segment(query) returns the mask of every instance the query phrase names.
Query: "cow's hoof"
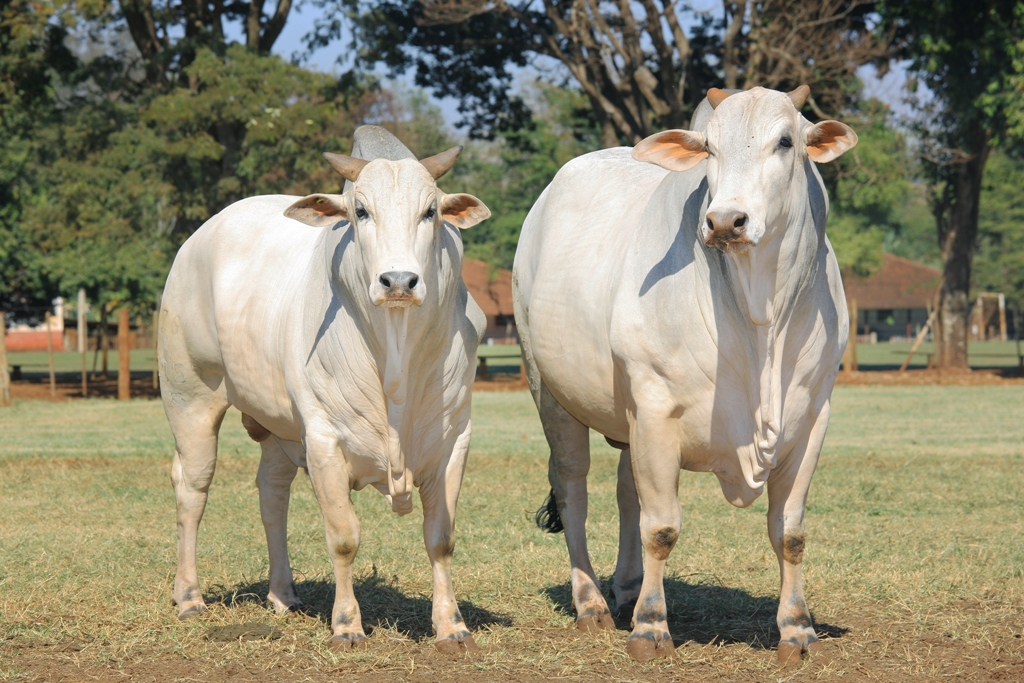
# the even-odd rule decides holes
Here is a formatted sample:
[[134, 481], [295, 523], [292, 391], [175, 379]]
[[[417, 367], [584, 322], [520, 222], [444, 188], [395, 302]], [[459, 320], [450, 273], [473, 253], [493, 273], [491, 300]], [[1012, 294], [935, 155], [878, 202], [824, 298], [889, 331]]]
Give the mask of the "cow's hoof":
[[823, 649], [820, 641], [816, 639], [803, 644], [796, 640], [788, 640], [780, 642], [777, 650], [777, 661], [780, 666], [784, 666], [792, 664], [799, 664], [802, 660], [802, 655], [806, 652], [809, 656], [813, 657], [821, 654]]
[[200, 615], [206, 611], [206, 606], [202, 604], [196, 604], [181, 610], [178, 615], [178, 620], [186, 620]]
[[435, 647], [438, 652], [448, 655], [455, 655], [480, 651], [480, 649], [471, 635], [467, 634], [460, 639], [457, 635], [447, 638], [435, 642]]
[[347, 633], [333, 636], [328, 643], [329, 648], [335, 652], [345, 652], [351, 650], [360, 650], [368, 648], [368, 641], [365, 635], [361, 633]]
[[278, 603], [270, 602], [270, 607], [272, 607], [276, 615], [288, 615], [301, 612], [304, 606], [302, 602], [300, 601], [292, 604]]
[[615, 630], [615, 624], [610, 613], [606, 612], [596, 615], [591, 614], [578, 617], [576, 621], [576, 628], [580, 631], [587, 633], [595, 632], [603, 630]]
[[675, 651], [674, 642], [669, 638], [665, 638], [657, 643], [653, 638], [645, 637], [632, 637], [627, 640], [627, 651], [630, 656], [639, 662], [647, 662], [653, 659], [673, 657]]

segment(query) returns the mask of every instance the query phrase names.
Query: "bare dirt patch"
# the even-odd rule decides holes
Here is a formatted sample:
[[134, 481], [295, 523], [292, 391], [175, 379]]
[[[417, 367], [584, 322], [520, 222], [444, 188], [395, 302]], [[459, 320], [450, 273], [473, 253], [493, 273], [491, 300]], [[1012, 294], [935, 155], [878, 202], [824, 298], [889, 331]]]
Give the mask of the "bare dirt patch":
[[708, 642], [676, 638], [677, 653], [672, 658], [642, 665], [625, 657], [625, 630], [586, 636], [571, 628], [515, 626], [490, 634], [505, 642], [485, 645], [480, 653], [464, 657], [437, 654], [429, 639], [396, 638], [393, 630], [370, 638], [370, 650], [360, 655], [347, 655], [326, 659], [286, 625], [279, 641], [256, 640], [212, 643], [204, 657], [143, 648], [117, 653], [103, 665], [88, 655], [102, 645], [97, 643], [31, 641], [7, 642], [0, 645], [0, 657], [9, 675], [0, 677], [28, 681], [93, 681], [118, 680], [159, 683], [188, 680], [261, 681], [345, 681], [431, 683], [578, 681], [815, 681], [1024, 681], [1024, 649], [1017, 624], [1006, 622], [1004, 635], [989, 642], [966, 642], [949, 634], [920, 632], [908, 625], [884, 624], [879, 615], [846, 620], [838, 637], [824, 639], [822, 655], [780, 668], [773, 649], [711, 637]]
[[[32, 377], [11, 382], [11, 393], [12, 399], [51, 401], [64, 401], [82, 399], [80, 375], [65, 373], [57, 373], [55, 382], [56, 396], [51, 395], [48, 376], [33, 375]], [[116, 374], [107, 378], [97, 377], [88, 381], [88, 398], [117, 398], [118, 390]], [[159, 390], [153, 388], [151, 373], [136, 372], [131, 375], [130, 390], [132, 398], [159, 398]]]

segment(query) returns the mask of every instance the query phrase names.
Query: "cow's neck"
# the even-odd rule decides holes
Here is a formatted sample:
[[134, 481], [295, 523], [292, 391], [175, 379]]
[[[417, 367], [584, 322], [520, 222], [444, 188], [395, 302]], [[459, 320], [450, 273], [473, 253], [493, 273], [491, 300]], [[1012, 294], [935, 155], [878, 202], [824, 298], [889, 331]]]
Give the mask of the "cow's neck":
[[749, 319], [753, 345], [756, 349], [757, 394], [758, 418], [757, 446], [765, 467], [773, 467], [776, 461], [776, 450], [781, 433], [785, 389], [782, 374], [783, 365], [781, 361], [794, 312], [806, 298], [815, 296], [810, 282], [825, 275], [819, 268], [818, 252], [823, 246], [826, 211], [816, 211], [808, 201], [809, 186], [823, 190], [816, 170], [808, 162], [804, 173], [798, 173], [792, 185], [785, 217], [756, 247], [727, 254], [729, 276]]
[[[400, 308], [372, 305], [368, 295], [369, 283], [366, 268], [359, 263], [355, 252], [346, 264], [338, 264], [337, 248], [327, 250], [337, 276], [332, 285], [335, 298], [346, 302], [361, 330], [361, 335], [378, 371], [382, 397], [386, 407], [387, 423], [387, 490], [394, 511], [403, 514], [411, 511], [413, 479], [402, 438], [412, 417], [411, 411], [416, 402], [410, 394], [427, 383], [430, 373], [442, 371], [436, 365], [443, 363], [447, 339], [444, 334], [449, 328], [454, 309], [455, 288], [448, 281], [452, 272], [458, 273], [460, 264], [447, 263], [451, 256], [440, 244], [424, 265], [425, 273], [434, 275], [427, 278], [427, 291], [422, 305]], [[417, 383], [410, 375], [410, 367], [417, 368]]]

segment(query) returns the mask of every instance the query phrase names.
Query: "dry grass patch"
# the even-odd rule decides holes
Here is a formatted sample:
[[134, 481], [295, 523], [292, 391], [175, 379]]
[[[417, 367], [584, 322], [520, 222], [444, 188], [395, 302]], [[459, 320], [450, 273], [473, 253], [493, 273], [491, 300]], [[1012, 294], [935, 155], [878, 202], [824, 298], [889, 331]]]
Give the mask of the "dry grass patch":
[[[342, 680], [379, 681], [688, 680], [1024, 680], [1024, 514], [1024, 390], [1020, 387], [842, 387], [836, 390], [832, 425], [807, 509], [806, 593], [819, 630], [828, 637], [826, 657], [786, 671], [774, 668], [778, 570], [764, 530], [765, 500], [739, 511], [725, 503], [713, 476], [682, 473], [680, 498], [685, 526], [669, 564], [667, 587], [671, 628], [679, 649], [673, 660], [639, 666], [626, 658], [624, 630], [585, 637], [574, 631], [564, 540], [538, 531], [529, 519], [546, 494], [546, 445], [527, 393], [481, 393], [474, 397], [474, 442], [457, 523], [455, 581], [461, 609], [484, 652], [470, 659], [450, 659], [433, 653], [430, 620], [431, 577], [422, 541], [420, 511], [399, 519], [373, 489], [354, 495], [363, 527], [356, 590], [372, 645], [368, 651], [338, 656], [325, 648], [333, 585], [320, 516], [307, 479], [295, 479], [290, 525], [291, 552], [306, 613], [279, 618], [266, 608], [267, 560], [254, 480], [259, 453], [231, 411], [222, 430], [220, 461], [199, 540], [200, 579], [211, 611], [197, 620], [178, 622], [170, 602], [175, 550], [173, 498], [169, 480], [171, 438], [158, 401], [19, 402], [0, 417], [0, 680]], [[606, 576], [614, 569], [617, 529], [614, 498], [616, 453], [594, 437], [589, 531], [595, 566]]]

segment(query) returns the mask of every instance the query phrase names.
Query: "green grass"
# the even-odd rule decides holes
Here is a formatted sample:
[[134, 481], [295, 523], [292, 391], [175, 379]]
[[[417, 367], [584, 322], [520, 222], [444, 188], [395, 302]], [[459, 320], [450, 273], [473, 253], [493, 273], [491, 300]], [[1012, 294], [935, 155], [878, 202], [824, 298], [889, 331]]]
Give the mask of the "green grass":
[[[988, 341], [984, 342], [971, 342], [968, 346], [968, 361], [972, 368], [1015, 367], [1019, 364], [1016, 342]], [[912, 343], [895, 343], [881, 342], [877, 344], [858, 344], [857, 349], [859, 369], [897, 368], [904, 362], [912, 347]], [[928, 360], [928, 355], [934, 352], [934, 343], [922, 343], [912, 359], [910, 368], [925, 367]]]
[[[32, 351], [28, 352], [8, 352], [8, 366], [20, 365], [25, 374], [35, 374], [48, 372], [48, 354], [44, 351]], [[81, 354], [77, 352], [54, 352], [54, 365], [56, 373], [81, 373]], [[130, 352], [130, 367], [132, 371], [152, 371], [153, 365], [153, 349], [137, 349]], [[116, 376], [119, 366], [119, 355], [117, 351], [108, 351], [108, 368], [112, 376]], [[87, 371], [92, 372], [95, 352], [89, 351], [87, 355]], [[102, 357], [96, 363], [97, 373], [102, 367]]]
[[[173, 446], [159, 401], [18, 402], [0, 412], [0, 655], [0, 680], [37, 677], [57, 666], [65, 678], [179, 671], [179, 678], [217, 679], [231, 667], [297, 681], [323, 674], [361, 676], [368, 680], [538, 680], [560, 676], [615, 680], [765, 680], [776, 677], [767, 645], [773, 644], [779, 570], [764, 531], [765, 499], [742, 511], [726, 504], [713, 475], [682, 473], [680, 491], [684, 528], [669, 563], [670, 624], [681, 649], [673, 661], [633, 665], [625, 656], [625, 631], [575, 636], [567, 583], [569, 570], [563, 537], [542, 534], [529, 519], [546, 494], [546, 444], [528, 393], [476, 393], [473, 445], [459, 509], [454, 579], [463, 612], [486, 652], [472, 661], [447, 661], [432, 655], [429, 616], [431, 577], [422, 543], [420, 511], [399, 519], [372, 488], [354, 495], [362, 527], [357, 589], [372, 647], [367, 652], [338, 657], [324, 649], [333, 585], [319, 511], [303, 474], [295, 481], [290, 521], [291, 555], [308, 614], [277, 618], [263, 607], [268, 563], [254, 484], [259, 448], [248, 439], [233, 409], [222, 427], [219, 464], [200, 534], [198, 570], [211, 610], [201, 619], [179, 623], [169, 601], [175, 562], [174, 504], [168, 475]], [[833, 680], [916, 680], [1001, 666], [1024, 672], [1020, 634], [1024, 584], [1024, 387], [837, 387], [832, 422], [807, 510], [806, 591], [819, 630], [831, 635], [832, 663], [797, 673]], [[595, 567], [606, 578], [614, 569], [617, 527], [614, 497], [616, 453], [594, 435], [589, 534]], [[206, 639], [207, 628], [245, 622], [272, 625], [284, 634], [279, 640], [223, 644]]]

